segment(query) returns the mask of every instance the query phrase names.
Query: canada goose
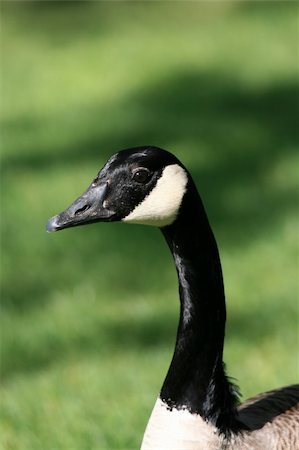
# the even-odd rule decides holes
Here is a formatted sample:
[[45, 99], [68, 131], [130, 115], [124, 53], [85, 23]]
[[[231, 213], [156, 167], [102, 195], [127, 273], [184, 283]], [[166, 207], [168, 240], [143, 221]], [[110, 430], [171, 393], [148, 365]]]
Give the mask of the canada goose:
[[167, 151], [154, 147], [139, 147], [121, 151], [111, 157], [84, 193], [65, 210], [48, 221], [47, 230], [52, 231], [99, 221], [119, 221], [156, 226], [160, 228], [172, 253], [178, 276], [181, 310], [174, 353], [168, 372], [148, 423], [141, 446], [142, 450], [291, 450], [299, 449], [299, 385], [290, 386], [260, 395], [238, 406], [238, 391], [225, 375], [223, 363], [223, 348], [226, 311], [221, 266], [216, 242], [199, 195], [190, 174], [177, 158]]

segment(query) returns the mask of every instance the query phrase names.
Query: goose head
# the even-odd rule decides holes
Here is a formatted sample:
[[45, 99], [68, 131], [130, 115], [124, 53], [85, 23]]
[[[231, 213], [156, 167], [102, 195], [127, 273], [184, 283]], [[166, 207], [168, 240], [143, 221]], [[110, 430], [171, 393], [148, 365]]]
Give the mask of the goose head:
[[157, 147], [139, 147], [120, 151], [112, 156], [94, 179], [85, 192], [63, 211], [50, 219], [47, 224], [47, 231], [51, 232], [67, 228], [95, 222], [121, 221], [155, 226], [161, 228], [171, 224], [176, 220], [186, 192], [189, 179], [188, 172], [174, 155]]

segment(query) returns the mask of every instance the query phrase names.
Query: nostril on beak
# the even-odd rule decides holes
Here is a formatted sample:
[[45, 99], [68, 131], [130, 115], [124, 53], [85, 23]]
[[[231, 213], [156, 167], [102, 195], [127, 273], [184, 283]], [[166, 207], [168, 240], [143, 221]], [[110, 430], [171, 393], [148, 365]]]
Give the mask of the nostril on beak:
[[77, 210], [76, 210], [74, 214], [75, 216], [84, 212], [88, 210], [89, 208], [90, 210], [91, 205], [87, 204], [85, 205], [81, 208], [80, 208]]

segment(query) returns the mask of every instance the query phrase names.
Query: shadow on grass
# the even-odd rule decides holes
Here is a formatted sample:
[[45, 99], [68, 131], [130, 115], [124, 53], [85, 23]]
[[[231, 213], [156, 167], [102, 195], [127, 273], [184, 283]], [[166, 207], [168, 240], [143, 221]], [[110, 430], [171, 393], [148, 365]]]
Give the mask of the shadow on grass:
[[[100, 158], [104, 162], [114, 152], [120, 149], [140, 145], [156, 145], [162, 147], [176, 146], [178, 156], [184, 161], [184, 146], [187, 154], [190, 148], [199, 152], [203, 160], [213, 155], [212, 173], [221, 174], [227, 183], [241, 183], [244, 175], [250, 174], [252, 178], [257, 173], [262, 174], [277, 158], [286, 156], [286, 152], [294, 151], [298, 140], [297, 121], [299, 109], [297, 100], [299, 92], [299, 87], [296, 81], [271, 85], [263, 90], [251, 88], [232, 77], [228, 79], [226, 75], [219, 76], [212, 72], [201, 73], [184, 71], [140, 91], [126, 99], [107, 107], [100, 104], [91, 105], [87, 111], [88, 123], [78, 123], [78, 129], [87, 127], [90, 131], [90, 138], [84, 138], [58, 152], [54, 148], [47, 154], [40, 152], [39, 142], [35, 149], [33, 140], [31, 155], [8, 155], [4, 161], [4, 169], [28, 168], [40, 171], [54, 167], [76, 165], [93, 160], [97, 165]], [[27, 116], [5, 122], [5, 128], [23, 131], [37, 130], [41, 125], [46, 126], [45, 121], [30, 120]], [[110, 117], [113, 126], [99, 132], [99, 126], [104, 113]], [[125, 121], [130, 112], [136, 113], [124, 130], [120, 123], [121, 117]], [[209, 181], [212, 188], [216, 177]], [[54, 121], [56, 117], [50, 117], [48, 121]], [[95, 165], [95, 171], [101, 169]], [[191, 171], [196, 168], [190, 167]]]
[[[38, 344], [28, 349], [26, 342], [16, 341], [2, 354], [2, 364], [1, 377], [4, 382], [10, 380], [12, 376], [43, 370], [55, 364], [69, 359], [85, 357], [92, 354], [100, 359], [112, 353], [113, 355], [138, 353], [152, 349], [169, 349], [174, 346], [178, 316], [178, 312], [171, 309], [167, 316], [167, 321], [164, 315], [155, 313], [132, 319], [132, 317], [118, 317], [108, 322], [104, 321], [100, 318], [96, 318], [85, 328], [80, 328], [77, 333], [68, 340], [62, 340], [55, 330], [49, 335], [43, 336]], [[234, 340], [250, 342], [252, 347], [258, 346], [265, 340], [269, 341], [277, 336], [277, 317], [280, 317], [280, 324], [289, 320], [285, 313], [285, 305], [281, 304], [275, 308], [275, 314], [269, 314], [269, 310], [261, 305], [239, 313], [228, 318], [228, 331], [227, 341]], [[164, 364], [170, 363], [171, 351], [170, 352], [169, 361]]]

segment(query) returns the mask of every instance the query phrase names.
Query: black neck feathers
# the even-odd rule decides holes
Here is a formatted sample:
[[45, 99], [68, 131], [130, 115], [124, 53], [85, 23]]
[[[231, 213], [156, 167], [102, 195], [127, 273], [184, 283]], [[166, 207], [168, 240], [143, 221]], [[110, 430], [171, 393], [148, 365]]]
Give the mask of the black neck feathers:
[[199, 414], [205, 419], [210, 420], [223, 432], [234, 428], [235, 407], [237, 396], [234, 386], [230, 384], [225, 375], [222, 358], [226, 316], [225, 299], [221, 267], [217, 245], [200, 198], [195, 186], [190, 179], [178, 217], [172, 225], [162, 228], [162, 232], [172, 253], [175, 262], [179, 283], [179, 291], [181, 304], [179, 324], [175, 349], [172, 361], [161, 391], [161, 399], [167, 403], [170, 408], [187, 408], [190, 412]]

